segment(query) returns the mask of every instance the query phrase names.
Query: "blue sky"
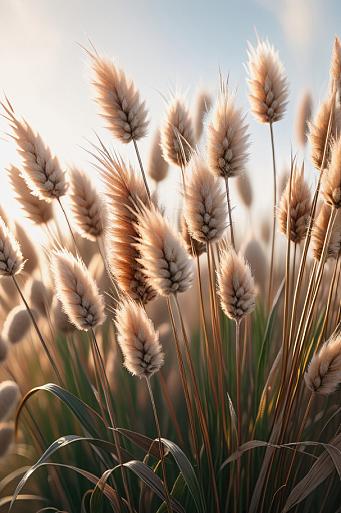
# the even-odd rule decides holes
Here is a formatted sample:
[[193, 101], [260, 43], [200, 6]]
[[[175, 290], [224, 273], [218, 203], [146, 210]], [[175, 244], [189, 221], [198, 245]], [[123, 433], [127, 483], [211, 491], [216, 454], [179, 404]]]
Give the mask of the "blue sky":
[[[282, 169], [289, 157], [291, 145], [295, 148], [293, 125], [298, 98], [306, 87], [312, 92], [316, 107], [327, 91], [329, 62], [333, 38], [341, 26], [341, 3], [337, 0], [266, 0], [216, 1], [98, 0], [0, 0], [0, 90], [5, 92], [14, 104], [16, 111], [24, 116], [39, 132], [65, 165], [76, 164], [94, 172], [88, 162], [88, 155], [81, 147], [86, 145], [85, 139], [94, 139], [93, 130], [97, 131], [105, 141], [133, 160], [135, 156], [111, 138], [103, 128], [94, 103], [87, 58], [78, 43], [86, 46], [89, 38], [99, 51], [114, 59], [135, 81], [148, 105], [152, 121], [150, 134], [161, 121], [165, 107], [162, 95], [177, 91], [185, 94], [190, 105], [199, 86], [204, 86], [213, 93], [217, 92], [219, 68], [225, 75], [229, 74], [231, 86], [237, 89], [237, 101], [247, 112], [248, 106], [245, 68], [247, 41], [255, 44], [256, 36], [268, 38], [279, 51], [287, 72], [290, 85], [290, 101], [286, 118], [275, 127], [278, 167]], [[259, 125], [248, 113], [251, 139], [250, 158], [248, 169], [254, 185], [263, 205], [265, 196], [271, 196], [271, 163], [267, 127]], [[13, 146], [5, 135], [0, 140], [0, 165], [2, 173], [9, 162], [18, 162]], [[175, 197], [178, 180], [176, 170], [172, 170], [171, 176], [163, 186], [162, 197]], [[0, 194], [0, 203], [13, 209], [5, 183]], [[142, 143], [142, 152], [146, 155], [149, 140]], [[6, 131], [6, 122], [0, 120], [0, 131]]]

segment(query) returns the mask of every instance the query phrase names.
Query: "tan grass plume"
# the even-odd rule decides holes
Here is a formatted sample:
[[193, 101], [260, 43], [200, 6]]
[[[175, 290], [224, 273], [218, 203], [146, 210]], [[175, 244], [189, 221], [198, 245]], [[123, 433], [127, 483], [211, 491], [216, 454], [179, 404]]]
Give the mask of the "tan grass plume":
[[185, 167], [189, 161], [195, 144], [191, 117], [183, 101], [178, 98], [176, 98], [169, 104], [166, 115], [161, 131], [161, 143], [163, 158], [169, 163], [181, 167]]
[[39, 225], [41, 224], [48, 223], [53, 217], [53, 211], [52, 204], [42, 200], [33, 194], [31, 190], [28, 186], [20, 170], [15, 166], [11, 165], [8, 169], [8, 176], [17, 200], [26, 216], [29, 219], [34, 223]]
[[46, 317], [50, 310], [53, 298], [53, 291], [41, 280], [37, 278], [33, 278], [29, 284], [29, 289], [28, 294], [29, 304], [33, 306], [37, 311], [41, 315]]
[[[314, 258], [319, 261], [321, 257], [327, 231], [332, 210], [329, 204], [323, 203], [315, 220], [312, 231], [312, 249]], [[326, 255], [326, 259], [332, 258], [337, 259], [341, 246], [341, 212], [339, 211], [332, 231]]]
[[307, 386], [312, 392], [323, 395], [328, 395], [336, 391], [341, 381], [341, 336], [339, 334], [331, 337], [328, 341], [324, 343], [318, 353], [315, 353], [311, 360], [308, 368], [305, 374], [305, 381]]
[[24, 266], [24, 262], [19, 243], [17, 241], [7, 227], [3, 220], [0, 217], [0, 275], [7, 276], [13, 276], [21, 272]]
[[233, 97], [229, 95], [227, 90], [223, 89], [220, 94], [214, 114], [213, 119], [208, 128], [207, 155], [209, 169], [212, 173], [225, 179], [237, 176], [245, 171], [245, 167], [248, 156], [247, 150], [248, 148], [248, 127], [245, 121], [245, 117], [240, 109], [236, 107], [235, 101]]
[[[4, 323], [3, 330], [3, 335], [6, 341], [11, 344], [16, 344], [23, 341], [29, 332], [31, 327], [31, 320], [28, 312], [25, 306], [18, 305], [11, 310], [8, 314]], [[31, 309], [32, 314], [37, 321], [38, 315], [35, 311]]]
[[193, 277], [192, 262], [186, 250], [184, 242], [179, 234], [174, 230], [155, 206], [150, 205], [150, 208], [142, 207], [136, 225], [140, 238], [137, 246], [141, 256], [140, 261], [143, 267], [149, 283], [160, 295], [165, 296], [180, 293], [185, 291], [192, 285]]
[[[300, 170], [295, 166], [294, 166], [291, 183], [289, 178], [285, 189], [282, 195], [279, 206], [278, 215], [279, 226], [281, 231], [285, 236], [289, 237], [292, 242], [297, 243], [301, 242], [306, 236], [310, 214], [311, 204], [311, 196], [309, 187], [304, 178], [304, 172], [303, 165]], [[288, 221], [288, 215], [290, 215], [290, 235], [288, 235], [288, 229], [287, 225]]]
[[37, 250], [37, 246], [27, 230], [17, 221], [15, 224], [15, 236], [16, 240], [20, 241], [20, 248], [25, 262], [25, 266], [24, 270], [26, 274], [31, 275], [39, 266], [39, 256]]
[[202, 255], [206, 250], [206, 245], [203, 243], [196, 240], [192, 238], [189, 232], [188, 226], [185, 219], [181, 214], [179, 223], [180, 227], [180, 231], [188, 252], [192, 257], [196, 257]]
[[71, 209], [77, 230], [81, 236], [95, 242], [103, 233], [105, 227], [106, 211], [106, 206], [100, 195], [87, 174], [83, 171], [73, 167], [70, 172], [70, 191]]
[[105, 306], [103, 297], [99, 292], [96, 284], [86, 267], [84, 263], [79, 257], [75, 257], [66, 250], [55, 251], [52, 257], [52, 268], [56, 289], [57, 296], [70, 320], [79, 330], [87, 331], [101, 325], [105, 319], [105, 315], [104, 310]]
[[[311, 156], [313, 164], [317, 170], [327, 167], [330, 159], [331, 142], [341, 128], [341, 115], [340, 108], [335, 105], [335, 101], [332, 95], [322, 102], [313, 121], [309, 123], [309, 138], [311, 146]], [[329, 136], [327, 141], [328, 129], [329, 131]]]
[[334, 42], [332, 53], [330, 72], [331, 90], [332, 92], [337, 91], [340, 99], [341, 91], [341, 43], [340, 39], [336, 35]]
[[147, 282], [142, 270], [139, 260], [140, 255], [136, 245], [139, 236], [136, 228], [137, 212], [137, 206], [141, 203], [148, 204], [149, 200], [141, 176], [135, 173], [131, 166], [125, 164], [122, 159], [113, 159], [107, 162], [101, 170], [102, 178], [105, 184], [110, 212], [110, 220], [106, 236], [106, 248], [110, 269], [120, 288], [132, 299], [146, 303], [155, 297], [155, 291]]
[[193, 123], [194, 129], [194, 136], [196, 141], [198, 142], [202, 135], [204, 128], [205, 120], [212, 106], [212, 99], [209, 93], [201, 89], [196, 97], [194, 119]]
[[159, 371], [164, 362], [164, 355], [159, 340], [159, 336], [155, 329], [153, 324], [145, 312], [144, 308], [131, 300], [126, 300], [121, 303], [116, 312], [116, 317], [117, 339], [123, 354], [125, 367], [134, 375], [140, 378], [149, 378], [155, 373]]
[[161, 135], [159, 129], [155, 132], [150, 151], [148, 164], [147, 171], [150, 177], [157, 183], [162, 181], [167, 177], [169, 165], [164, 158], [162, 154], [161, 145]]
[[204, 161], [200, 157], [196, 156], [192, 160], [192, 172], [186, 183], [186, 189], [184, 195], [184, 215], [191, 237], [200, 242], [205, 243], [218, 241], [224, 234], [227, 224], [227, 204], [225, 190], [222, 190], [220, 179], [211, 174]]
[[303, 147], [306, 145], [308, 137], [309, 131], [309, 123], [311, 119], [312, 113], [312, 99], [311, 95], [309, 91], [305, 91], [301, 98], [298, 108], [296, 118], [296, 124], [295, 128], [296, 134], [296, 138], [299, 144]]
[[288, 95], [288, 83], [284, 68], [279, 58], [278, 52], [274, 48], [268, 41], [259, 41], [256, 47], [249, 46], [248, 52], [249, 94], [251, 109], [256, 119], [262, 123], [273, 123], [282, 119], [286, 110]]
[[128, 143], [133, 140], [137, 141], [146, 135], [148, 126], [147, 113], [145, 103], [141, 101], [140, 95], [133, 82], [127, 78], [123, 70], [119, 69], [112, 61], [92, 53], [88, 52], [91, 58], [91, 62], [94, 73], [93, 86], [94, 84], [97, 94], [97, 101], [100, 107], [102, 115], [107, 124], [107, 127], [115, 137], [123, 143]]
[[16, 409], [18, 402], [20, 398], [20, 391], [17, 383], [11, 380], [7, 380], [0, 383], [0, 421], [2, 422], [8, 420]]
[[36, 133], [26, 121], [19, 121], [10, 106], [2, 104], [13, 132], [13, 137], [16, 143], [18, 151], [21, 157], [23, 165], [23, 176], [28, 186], [36, 196], [43, 200], [49, 202], [56, 198], [62, 197], [67, 191], [66, 173], [62, 170], [57, 157], [52, 155], [51, 151], [44, 143], [40, 135]]
[[248, 173], [246, 172], [239, 175], [238, 176], [236, 180], [236, 188], [239, 195], [240, 199], [247, 209], [250, 209], [252, 205], [253, 199], [253, 193], [251, 181]]
[[250, 268], [243, 256], [236, 253], [228, 244], [224, 243], [220, 249], [220, 264], [217, 272], [218, 288], [218, 293], [220, 298], [221, 306], [226, 315], [238, 323], [247, 315], [248, 315], [255, 309], [255, 300], [256, 294], [254, 280], [252, 276]]
[[323, 173], [322, 180], [322, 186], [324, 198], [326, 202], [333, 207], [337, 208], [337, 209], [341, 208], [341, 135], [339, 135], [337, 139], [333, 142], [331, 149], [331, 157], [329, 166], [327, 170]]
[[61, 303], [56, 297], [52, 305], [52, 315], [51, 315], [53, 323], [54, 328], [59, 332], [66, 334], [70, 333], [76, 330], [75, 326], [70, 320], [68, 316], [64, 311]]

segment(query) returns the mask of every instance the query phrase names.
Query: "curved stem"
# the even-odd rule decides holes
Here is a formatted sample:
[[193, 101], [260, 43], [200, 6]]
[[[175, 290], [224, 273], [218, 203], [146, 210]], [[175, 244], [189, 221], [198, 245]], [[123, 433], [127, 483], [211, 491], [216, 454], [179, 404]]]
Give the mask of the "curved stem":
[[60, 198], [57, 198], [57, 200], [59, 204], [64, 216], [70, 232], [75, 247], [76, 253], [79, 253], [76, 241], [72, 228], [65, 210]]
[[159, 448], [163, 479], [164, 487], [166, 499], [167, 510], [171, 513], [172, 511], [170, 495], [167, 484], [167, 479], [165, 465], [164, 457], [163, 442], [162, 444], [160, 425], [155, 402], [154, 396], [149, 378], [146, 379], [147, 386], [153, 410], [154, 418], [157, 430], [157, 434], [159, 443]]
[[270, 307], [271, 301], [272, 289], [273, 273], [275, 250], [276, 223], [276, 216], [277, 194], [277, 179], [275, 153], [274, 141], [273, 126], [270, 122], [270, 133], [272, 154], [273, 174], [273, 218], [272, 239], [271, 252], [270, 275], [269, 279], [268, 300], [268, 307]]
[[141, 158], [136, 140], [134, 139], [133, 138], [133, 142], [135, 150], [138, 160], [142, 176], [147, 194], [149, 199], [151, 198], [150, 192], [147, 181]]
[[38, 326], [36, 321], [28, 304], [15, 277], [16, 276], [12, 275], [13, 282], [24, 304], [29, 315], [35, 330], [41, 343], [51, 365], [57, 377], [60, 384], [62, 385], [63, 381], [57, 367], [47, 346]]
[[231, 243], [234, 249], [236, 249], [235, 244], [234, 232], [233, 228], [232, 213], [230, 198], [229, 185], [228, 181], [228, 177], [225, 177], [226, 196], [227, 200], [228, 210], [229, 219], [230, 229]]

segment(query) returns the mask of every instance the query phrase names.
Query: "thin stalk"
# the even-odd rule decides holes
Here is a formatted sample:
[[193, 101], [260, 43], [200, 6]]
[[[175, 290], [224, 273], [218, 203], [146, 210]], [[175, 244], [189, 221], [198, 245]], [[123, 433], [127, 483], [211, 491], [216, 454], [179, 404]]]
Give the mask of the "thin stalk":
[[[241, 369], [240, 346], [240, 322], [235, 322], [235, 353], [236, 363], [235, 361], [236, 369], [236, 394], [237, 416], [237, 451], [242, 442], [241, 401]], [[236, 478], [236, 495], [237, 505], [239, 505], [240, 493], [240, 472], [241, 468], [240, 459], [239, 457], [237, 461]]]
[[268, 300], [267, 304], [269, 309], [271, 302], [272, 289], [273, 273], [275, 252], [276, 223], [276, 216], [277, 194], [277, 178], [275, 154], [273, 127], [272, 122], [269, 123], [270, 129], [270, 134], [272, 154], [273, 174], [273, 223], [272, 234], [271, 253], [270, 274], [269, 279]]
[[172, 327], [175, 343], [180, 375], [182, 386], [184, 393], [187, 410], [190, 426], [191, 435], [194, 448], [195, 455], [198, 465], [200, 464], [200, 456], [197, 439], [195, 431], [195, 426], [193, 409], [192, 404], [190, 398], [186, 377], [184, 364], [181, 352], [179, 339], [178, 337], [176, 325], [169, 297], [167, 299], [167, 305]]
[[94, 351], [94, 355], [95, 359], [94, 364], [99, 366], [99, 376], [101, 381], [101, 385], [104, 395], [105, 401], [109, 416], [113, 434], [113, 436], [116, 447], [118, 459], [120, 465], [123, 483], [124, 488], [127, 500], [130, 513], [134, 513], [134, 509], [132, 505], [130, 492], [129, 488], [126, 474], [125, 469], [123, 466], [123, 460], [121, 451], [120, 442], [117, 430], [117, 426], [116, 422], [115, 415], [110, 397], [110, 389], [106, 373], [104, 364], [99, 348], [95, 334], [94, 330], [91, 329], [92, 338], [91, 342], [93, 343]]
[[135, 150], [138, 160], [142, 176], [147, 194], [149, 199], [151, 199], [150, 191], [148, 185], [144, 169], [142, 161], [138, 147], [137, 143], [135, 139], [133, 139], [133, 142]]
[[57, 200], [64, 216], [68, 227], [74, 244], [76, 253], [79, 253], [77, 244], [72, 228], [70, 223], [66, 212], [60, 198], [57, 198]]
[[327, 327], [328, 323], [332, 300], [337, 274], [338, 265], [339, 261], [339, 254], [335, 262], [332, 278], [331, 283], [329, 290], [326, 309], [323, 324], [319, 338], [316, 347], [316, 351], [317, 351], [321, 344], [326, 334]]
[[229, 188], [228, 177], [225, 177], [224, 182], [225, 180], [226, 195], [228, 208], [228, 212], [230, 229], [231, 243], [234, 249], [236, 249], [235, 242], [232, 217], [232, 212], [230, 198], [230, 193]]
[[54, 360], [47, 346], [39, 328], [30, 308], [28, 304], [14, 275], [12, 275], [13, 282], [24, 304], [29, 315], [35, 330], [51, 365], [55, 373], [60, 385], [62, 385], [63, 381]]
[[156, 426], [158, 439], [159, 443], [159, 448], [161, 464], [163, 477], [163, 481], [166, 500], [167, 509], [169, 513], [173, 512], [172, 511], [170, 495], [167, 484], [166, 468], [165, 467], [164, 455], [163, 442], [162, 444], [160, 425], [154, 397], [150, 381], [150, 379], [146, 378], [146, 381], [149, 394], [153, 410], [154, 418]]

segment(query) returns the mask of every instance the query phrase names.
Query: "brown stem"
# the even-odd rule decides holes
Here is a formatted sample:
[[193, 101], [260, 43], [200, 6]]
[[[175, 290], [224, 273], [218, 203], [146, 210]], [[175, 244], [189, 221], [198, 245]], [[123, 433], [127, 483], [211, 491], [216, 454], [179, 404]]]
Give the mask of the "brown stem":
[[276, 226], [276, 216], [277, 194], [277, 184], [275, 152], [274, 141], [273, 126], [271, 122], [269, 123], [270, 129], [270, 133], [272, 154], [273, 174], [273, 223], [272, 236], [271, 253], [270, 274], [269, 279], [268, 300], [267, 304], [270, 309], [272, 291], [273, 271], [274, 266], [275, 248]]
[[234, 249], [236, 249], [235, 242], [232, 217], [232, 212], [230, 198], [229, 185], [228, 181], [228, 177], [225, 177], [226, 199], [227, 197], [228, 212], [230, 229], [231, 243]]
[[164, 455], [163, 442], [162, 444], [160, 425], [154, 397], [150, 381], [150, 379], [146, 378], [146, 381], [149, 394], [153, 410], [154, 418], [157, 430], [157, 434], [159, 443], [159, 448], [161, 464], [163, 477], [163, 481], [166, 500], [167, 509], [169, 513], [172, 513], [171, 501], [167, 483], [166, 469], [165, 466]]
[[137, 143], [135, 139], [133, 139], [133, 142], [135, 150], [138, 160], [142, 176], [147, 194], [149, 199], [151, 199], [150, 191], [148, 185], [142, 161], [138, 147]]

